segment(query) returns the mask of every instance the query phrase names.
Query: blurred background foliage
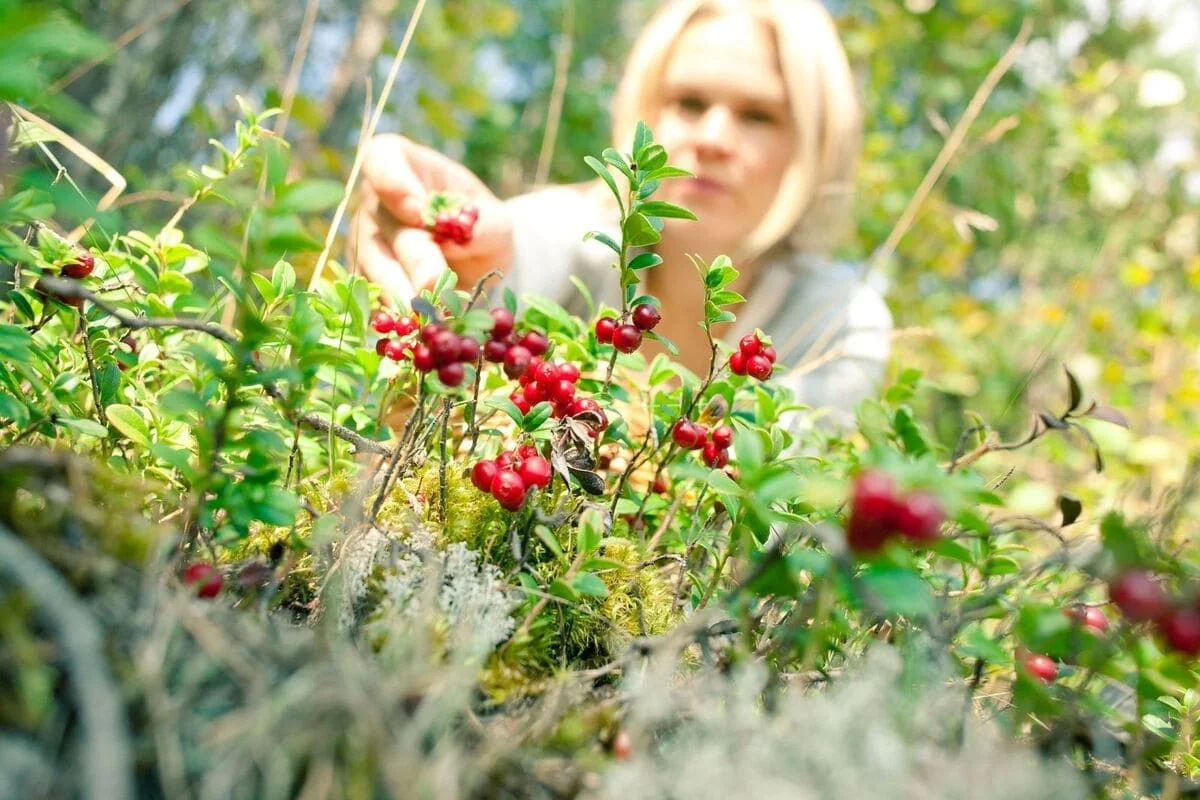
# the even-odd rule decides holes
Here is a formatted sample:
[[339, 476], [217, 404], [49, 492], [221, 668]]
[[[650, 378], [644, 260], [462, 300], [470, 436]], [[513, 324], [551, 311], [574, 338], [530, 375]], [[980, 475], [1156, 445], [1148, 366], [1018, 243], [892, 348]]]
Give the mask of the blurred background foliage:
[[[976, 415], [1016, 439], [1028, 428], [1031, 412], [1067, 402], [1061, 366], [1067, 363], [1090, 391], [1131, 418], [1132, 430], [1095, 426], [1109, 465], [1105, 476], [1090, 475], [1090, 454], [1053, 436], [1004, 462], [1017, 465], [1013, 502], [1029, 513], [1048, 513], [1068, 484], [1096, 514], [1109, 507], [1149, 512], [1184, 480], [1200, 429], [1200, 159], [1197, 155], [1200, 6], [1188, 0], [830, 0], [863, 86], [867, 125], [855, 236], [840, 251], [886, 288], [899, 328], [892, 368], [919, 367], [937, 389], [921, 399], [923, 420], [951, 448]], [[229, 138], [242, 96], [258, 107], [283, 105], [289, 112], [275, 123], [290, 143], [263, 166], [221, 186], [253, 212], [233, 215], [217, 195], [195, 204], [184, 223], [190, 237], [213, 252], [218, 270], [266, 269], [284, 252], [301, 270], [315, 258], [353, 159], [366, 104], [377, 95], [416, 3], [405, 0], [0, 0], [0, 95], [54, 123], [118, 170], [129, 186], [109, 210], [94, 212], [109, 183], [60, 145], [50, 142], [14, 169], [4, 191], [36, 190], [51, 199], [64, 229], [96, 216], [91, 235], [139, 227], [156, 230], [191, 194], [189, 172], [212, 160], [210, 137]], [[433, 0], [427, 5], [379, 129], [398, 130], [462, 159], [504, 196], [537, 182], [586, 179], [582, 156], [607, 146], [607, 109], [628, 43], [656, 4], [650, 0]], [[874, 259], [986, 76], [1027, 21], [1030, 41], [998, 84], [894, 252]]]

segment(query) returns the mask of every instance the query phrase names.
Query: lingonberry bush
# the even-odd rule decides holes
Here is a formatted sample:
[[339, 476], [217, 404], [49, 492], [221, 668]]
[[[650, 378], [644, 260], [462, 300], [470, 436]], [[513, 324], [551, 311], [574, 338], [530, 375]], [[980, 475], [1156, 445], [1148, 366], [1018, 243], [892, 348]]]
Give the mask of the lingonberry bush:
[[[862, 731], [828, 720], [824, 693], [874, 711], [904, 762], [880, 771], [895, 786], [959, 786], [973, 763], [1032, 763], [989, 781], [997, 796], [1044, 769], [1046, 797], [1174, 785], [1197, 774], [1195, 658], [1200, 651], [1200, 562], [1195, 551], [1168, 546], [1178, 507], [1157, 518], [1089, 517], [1064, 485], [1054, 519], [1007, 512], [1004, 475], [980, 472], [979, 459], [1066, 436], [1104, 462], [1083, 418], [1124, 426], [1120, 411], [1090, 401], [1072, 373], [1064, 373], [1063, 410], [1038, 412], [1027, 437], [1004, 443], [981, 421], [944, 453], [911, 409], [924, 384], [913, 368], [859, 407], [854, 430], [800, 425], [807, 412], [773, 376], [785, 370], [765, 330], [727, 346], [719, 337], [743, 298], [728, 288], [739, 274], [728, 258], [693, 263], [705, 296], [700, 329], [712, 354], [702, 375], [672, 360], [657, 301], [640, 290], [665, 218], [692, 218], [688, 210], [652, 198], [661, 182], [683, 175], [643, 124], [626, 153], [608, 150], [586, 162], [610, 188], [621, 213], [620, 239], [596, 232], [620, 275], [621, 305], [576, 317], [542, 296], [515, 297], [492, 276], [465, 288], [447, 271], [434, 289], [398, 308], [349, 268], [336, 265], [307, 292], [286, 260], [237, 281], [184, 236], [178, 213], [160, 232], [113, 232], [102, 249], [86, 250], [56, 233], [49, 211], [18, 197], [3, 207], [6, 251], [18, 268], [0, 308], [0, 562], [33, 605], [60, 602], [48, 633], [28, 624], [20, 642], [68, 631], [61, 663], [79, 697], [45, 682], [0, 716], [28, 733], [55, 714], [86, 746], [56, 750], [52, 759], [89, 763], [107, 788], [127, 769], [152, 795], [188, 789], [297, 792], [338, 767], [344, 785], [400, 792], [397, 763], [427, 792], [453, 764], [462, 795], [512, 785], [520, 796], [627, 795], [630, 778], [687, 780], [688, 749], [711, 753], [723, 731], [802, 736], [821, 731], [849, 750]], [[249, 113], [217, 164], [194, 174], [193, 197], [221, 195], [228, 180], [262, 165], [268, 115]], [[468, 242], [478, 213], [455, 197], [435, 196], [426, 223], [437, 241]], [[815, 768], [761, 766], [745, 780], [857, 796], [847, 776], [822, 785]], [[906, 727], [886, 698], [916, 685], [948, 713]], [[670, 685], [682, 675], [722, 698], [722, 718]], [[123, 750], [104, 763], [90, 734], [106, 719]], [[987, 751], [970, 733], [984, 717], [1010, 740]], [[930, 778], [929, 747], [944, 750], [955, 771]], [[88, 684], [88, 653], [112, 665]], [[135, 763], [122, 737], [133, 735], [146, 754]], [[668, 352], [646, 357], [644, 340], [658, 340]], [[1036, 742], [1048, 764], [1014, 744]], [[48, 701], [81, 709], [78, 723]], [[58, 583], [37, 583], [48, 564]]]

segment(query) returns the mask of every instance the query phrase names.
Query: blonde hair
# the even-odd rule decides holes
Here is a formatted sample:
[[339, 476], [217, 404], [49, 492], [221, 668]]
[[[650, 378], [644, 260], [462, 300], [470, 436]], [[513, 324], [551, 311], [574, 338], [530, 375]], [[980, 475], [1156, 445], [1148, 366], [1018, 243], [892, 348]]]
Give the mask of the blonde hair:
[[743, 256], [753, 258], [786, 241], [793, 249], [823, 251], [833, 245], [832, 235], [847, 222], [862, 133], [862, 120], [855, 81], [832, 18], [818, 0], [671, 0], [649, 21], [633, 47], [614, 100], [612, 135], [616, 148], [627, 151], [637, 122], [644, 119], [652, 128], [661, 105], [661, 85], [672, 48], [688, 25], [702, 15], [733, 12], [751, 13], [769, 25], [776, 40], [779, 61], [796, 130], [796, 149], [771, 208], [749, 238]]

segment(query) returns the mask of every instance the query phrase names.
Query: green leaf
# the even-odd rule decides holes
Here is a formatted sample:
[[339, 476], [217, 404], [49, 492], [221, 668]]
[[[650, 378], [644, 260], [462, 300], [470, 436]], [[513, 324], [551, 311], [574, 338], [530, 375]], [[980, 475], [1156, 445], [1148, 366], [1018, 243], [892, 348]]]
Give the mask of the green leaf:
[[579, 595], [575, 588], [560, 578], [555, 580], [549, 587], [548, 592], [552, 595], [573, 603], [578, 601]]
[[622, 228], [622, 235], [626, 242], [633, 246], [647, 246], [655, 244], [660, 241], [661, 235], [644, 215], [634, 212], [625, 219]]
[[334, 208], [343, 198], [344, 186], [342, 182], [328, 179], [315, 179], [309, 178], [288, 185], [277, 195], [273, 210], [285, 213], [314, 213]]
[[693, 173], [684, 169], [672, 166], [665, 166], [651, 171], [646, 175], [646, 179], [651, 180], [660, 180], [675, 177], [692, 177]]
[[27, 358], [33, 346], [33, 336], [22, 327], [2, 323], [0, 327], [0, 354], [11, 360], [23, 360]]
[[638, 271], [650, 268], [660, 264], [664, 261], [658, 254], [651, 252], [644, 252], [631, 259], [628, 265], [629, 270]]
[[114, 404], [105, 409], [109, 424], [134, 443], [148, 449], [151, 444], [149, 427], [138, 411], [128, 405]]
[[613, 148], [607, 148], [602, 151], [602, 156], [605, 162], [618, 169], [631, 183], [634, 179], [634, 175], [628, 163], [625, 158], [620, 152]]
[[597, 575], [593, 573], [583, 572], [575, 575], [571, 580], [571, 585], [579, 594], [593, 597], [602, 598], [608, 596], [608, 590], [603, 580]]
[[586, 241], [590, 239], [594, 239], [601, 242], [609, 248], [620, 257], [622, 251], [620, 245], [608, 235], [598, 231], [590, 231], [584, 235], [583, 240]]
[[934, 615], [936, 608], [934, 597], [928, 584], [916, 573], [910, 570], [882, 565], [867, 570], [862, 576], [860, 586], [870, 604], [881, 606], [887, 613], [917, 618], [928, 618]]
[[652, 131], [644, 121], [639, 120], [636, 125], [631, 148], [631, 152], [638, 158], [640, 158], [644, 149], [653, 142]]
[[109, 435], [109, 431], [102, 425], [92, 420], [66, 417], [59, 416], [57, 422], [65, 427], [79, 434], [100, 438], [105, 438]]
[[577, 548], [579, 552], [586, 554], [594, 551], [602, 538], [603, 522], [599, 511], [595, 509], [588, 509], [581, 514], [579, 522], [577, 537]]
[[255, 273], [251, 273], [250, 277], [252, 282], [259, 292], [265, 304], [269, 305], [275, 300], [278, 295], [272, 283], [265, 276]]
[[592, 156], [584, 156], [584, 161], [608, 186], [613, 195], [616, 199], [622, 216], [624, 216], [624, 206], [621, 197], [621, 193], [612, 175], [602, 162]]
[[565, 556], [561, 546], [551, 530], [542, 524], [535, 526], [535, 533], [551, 552], [558, 558], [565, 561]]
[[547, 402], [541, 402], [530, 411], [521, 424], [523, 429], [527, 432], [532, 432], [537, 430], [551, 415], [553, 411], [552, 405]]
[[286, 297], [296, 285], [296, 278], [295, 271], [289, 263], [281, 260], [275, 264], [272, 272], [271, 281], [273, 287], [275, 288], [277, 297]]
[[665, 201], [646, 201], [635, 206], [636, 210], [645, 215], [663, 218], [697, 220], [696, 214], [685, 208]]
[[523, 425], [524, 417], [519, 408], [506, 396], [492, 396], [483, 401], [484, 406], [503, 411], [518, 425]]
[[664, 147], [656, 143], [647, 146], [639, 154], [638, 169], [648, 172], [652, 172], [665, 166], [668, 159], [668, 155]]

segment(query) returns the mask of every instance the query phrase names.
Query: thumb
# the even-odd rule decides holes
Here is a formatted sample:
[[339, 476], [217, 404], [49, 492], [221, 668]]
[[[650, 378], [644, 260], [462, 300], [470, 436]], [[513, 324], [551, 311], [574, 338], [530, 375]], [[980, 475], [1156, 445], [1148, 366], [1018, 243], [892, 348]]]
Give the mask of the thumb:
[[419, 227], [423, 226], [422, 213], [428, 201], [428, 189], [413, 169], [409, 160], [410, 144], [404, 137], [394, 134], [379, 134], [368, 143], [362, 167], [363, 177], [370, 185], [384, 207], [401, 225]]

